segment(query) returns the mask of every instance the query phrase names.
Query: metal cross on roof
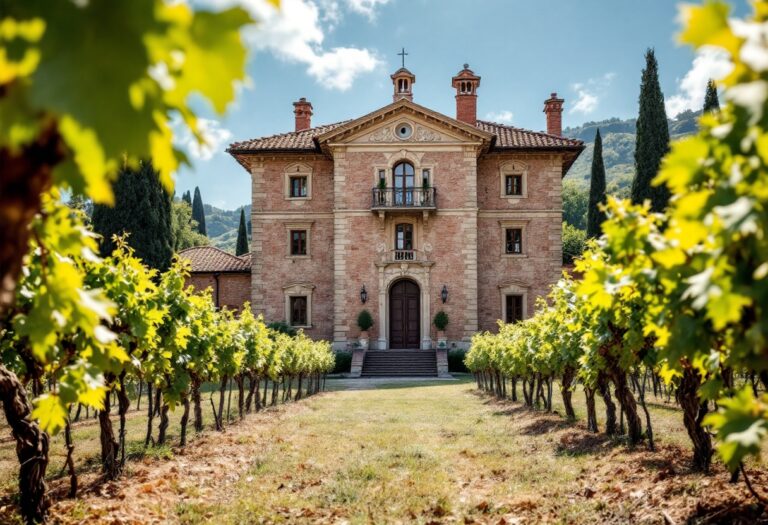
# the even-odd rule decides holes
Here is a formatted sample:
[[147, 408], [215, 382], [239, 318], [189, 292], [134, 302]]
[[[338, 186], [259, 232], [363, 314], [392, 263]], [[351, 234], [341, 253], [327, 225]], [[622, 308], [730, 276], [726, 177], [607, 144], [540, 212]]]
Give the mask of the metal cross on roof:
[[404, 48], [402, 48], [402, 50], [399, 54], [398, 52], [398, 56], [401, 56], [402, 60], [402, 68], [405, 68], [405, 56], [409, 55], [406, 53]]

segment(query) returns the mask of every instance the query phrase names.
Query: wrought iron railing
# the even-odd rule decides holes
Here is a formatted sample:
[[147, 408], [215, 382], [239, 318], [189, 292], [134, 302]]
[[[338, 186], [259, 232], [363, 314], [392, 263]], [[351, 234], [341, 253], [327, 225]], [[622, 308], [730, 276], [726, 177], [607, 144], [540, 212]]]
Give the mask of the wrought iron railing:
[[418, 250], [396, 250], [388, 250], [380, 254], [380, 261], [384, 263], [419, 262], [425, 262], [428, 260], [425, 252]]
[[436, 188], [432, 187], [426, 188], [374, 188], [372, 191], [372, 208], [436, 208]]

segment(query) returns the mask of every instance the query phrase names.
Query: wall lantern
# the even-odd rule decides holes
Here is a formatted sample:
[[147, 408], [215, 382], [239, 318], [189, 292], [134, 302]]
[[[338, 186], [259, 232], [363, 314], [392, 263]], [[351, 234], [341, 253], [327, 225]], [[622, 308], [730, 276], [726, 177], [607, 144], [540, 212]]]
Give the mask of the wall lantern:
[[448, 298], [448, 290], [446, 285], [444, 284], [442, 288], [440, 296], [443, 303], [446, 303]]
[[363, 285], [360, 291], [360, 299], [363, 304], [365, 304], [367, 300], [368, 296], [365, 286], [366, 285]]

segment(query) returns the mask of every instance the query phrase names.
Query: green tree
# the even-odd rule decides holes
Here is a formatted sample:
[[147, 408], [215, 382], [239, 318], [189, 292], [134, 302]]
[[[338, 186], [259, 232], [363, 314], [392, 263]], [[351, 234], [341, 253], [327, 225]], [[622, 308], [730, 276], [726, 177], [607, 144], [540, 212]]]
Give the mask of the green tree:
[[185, 191], [182, 195], [182, 200], [187, 203], [191, 208], [192, 205], [192, 200], [191, 196], [190, 191]]
[[198, 232], [203, 235], [207, 235], [205, 220], [205, 213], [203, 203], [200, 192], [199, 187], [195, 188], [193, 203], [192, 201], [192, 219], [196, 221], [198, 225]]
[[587, 236], [592, 238], [601, 236], [601, 225], [605, 220], [606, 216], [604, 211], [599, 208], [605, 204], [606, 196], [606, 175], [602, 152], [602, 140], [599, 128], [596, 133], [593, 155], [591, 171], [589, 202], [587, 213]]
[[718, 111], [720, 107], [716, 84], [713, 79], [709, 79], [707, 85], [705, 97], [704, 101], [703, 112], [705, 113], [714, 111]]
[[[196, 11], [187, 4], [160, 0], [65, 2], [32, 1], [3, 3], [0, 37], [0, 207], [0, 322], [5, 328], [9, 311], [18, 324], [30, 317], [24, 334], [14, 329], [20, 340], [12, 352], [3, 354], [0, 366], [0, 400], [17, 444], [21, 513], [26, 522], [43, 521], [46, 515], [45, 476], [48, 460], [48, 431], [56, 431], [73, 401], [101, 408], [105, 397], [90, 395], [92, 381], [84, 381], [108, 371], [109, 364], [119, 357], [118, 346], [105, 344], [111, 333], [98, 323], [109, 314], [112, 305], [96, 290], [84, 294], [82, 270], [74, 263], [72, 255], [98, 249], [83, 228], [80, 218], [56, 205], [63, 190], [88, 197], [98, 204], [113, 204], [112, 182], [123, 164], [137, 169], [140, 159], [152, 159], [168, 192], [173, 188], [172, 174], [186, 158], [174, 145], [174, 130], [170, 125], [171, 115], [181, 114], [184, 126], [199, 140], [205, 141], [190, 95], [203, 98], [221, 115], [235, 96], [236, 85], [245, 79], [246, 49], [239, 34], [242, 27], [253, 21], [241, 7], [218, 12]], [[31, 401], [18, 374], [29, 368], [16, 366], [21, 355], [28, 366], [67, 371], [58, 375], [57, 388]], [[42, 272], [25, 272], [26, 280], [38, 279], [22, 294], [17, 288], [23, 262], [38, 261]], [[76, 347], [55, 342], [70, 333], [78, 334]], [[13, 305], [22, 299], [27, 306], [23, 317]]]
[[239, 224], [237, 241], [236, 250], [236, 255], [242, 255], [247, 253], [250, 251], [248, 242], [244, 210], [245, 209], [241, 208], [240, 220]]
[[105, 257], [110, 255], [116, 247], [114, 236], [128, 235], [126, 242], [134, 251], [136, 256], [150, 267], [163, 271], [169, 267], [174, 253], [171, 201], [150, 162], [142, 162], [138, 170], [123, 169], [113, 187], [115, 202], [114, 207], [96, 203], [94, 207], [92, 222], [94, 231], [102, 236], [101, 243], [101, 254]]
[[198, 246], [205, 246], [209, 244], [209, 238], [199, 233], [197, 227], [197, 223], [192, 218], [191, 206], [184, 200], [172, 202], [172, 223], [174, 246], [174, 251], [178, 252], [187, 248]]
[[562, 198], [563, 200], [563, 221], [579, 229], [585, 229], [586, 223], [586, 217], [588, 206], [588, 195], [583, 185], [573, 180], [566, 180], [563, 184]]
[[646, 66], [642, 74], [639, 102], [639, 113], [637, 123], [637, 132], [635, 150], [635, 176], [632, 183], [631, 197], [633, 203], [639, 204], [648, 198], [654, 211], [661, 211], [666, 207], [670, 197], [669, 189], [664, 185], [653, 185], [652, 182], [659, 170], [662, 159], [669, 149], [669, 134], [663, 94], [660, 87], [658, 75], [658, 64], [653, 49], [648, 49], [645, 56]]
[[562, 248], [563, 264], [571, 264], [577, 258], [581, 256], [586, 246], [586, 241], [587, 235], [585, 231], [577, 228], [568, 223], [564, 222], [562, 232]]

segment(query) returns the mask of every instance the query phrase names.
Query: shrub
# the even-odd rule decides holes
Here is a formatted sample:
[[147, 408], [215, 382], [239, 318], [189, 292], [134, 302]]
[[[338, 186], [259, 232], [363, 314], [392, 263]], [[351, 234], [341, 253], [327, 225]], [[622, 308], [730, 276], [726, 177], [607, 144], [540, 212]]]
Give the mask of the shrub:
[[469, 371], [466, 366], [464, 362], [466, 351], [462, 349], [453, 349], [448, 352], [448, 364], [449, 372], [464, 373], [468, 373]]
[[367, 331], [373, 326], [374, 322], [372, 316], [368, 310], [362, 310], [359, 314], [357, 320], [357, 324], [361, 331]]
[[444, 311], [440, 310], [442, 311], [437, 312], [433, 319], [433, 323], [438, 331], [444, 331], [449, 321], [448, 315]]
[[339, 351], [334, 353], [335, 361], [334, 367], [332, 373], [336, 374], [343, 373], [348, 373], [351, 371], [352, 353], [345, 351]]
[[297, 334], [296, 330], [289, 325], [286, 321], [273, 321], [266, 326], [276, 332], [285, 334], [293, 337]]
[[571, 264], [575, 258], [581, 256], [586, 246], [586, 231], [577, 228], [563, 221], [562, 242], [562, 246], [563, 264]]

